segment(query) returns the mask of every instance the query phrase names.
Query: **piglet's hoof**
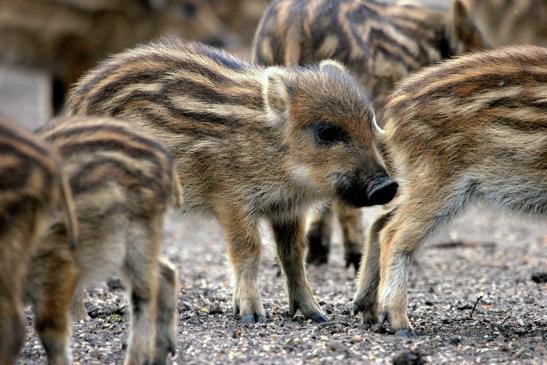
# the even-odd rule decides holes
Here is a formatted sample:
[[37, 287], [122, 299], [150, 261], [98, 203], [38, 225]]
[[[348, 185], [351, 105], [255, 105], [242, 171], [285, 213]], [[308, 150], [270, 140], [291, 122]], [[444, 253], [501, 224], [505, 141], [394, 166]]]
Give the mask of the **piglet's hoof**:
[[248, 314], [250, 315], [245, 315], [241, 317], [241, 322], [249, 324], [262, 323], [266, 322], [266, 318], [264, 315], [258, 314]]
[[[413, 329], [412, 328], [408, 328], [406, 329], [402, 329], [395, 331], [395, 335], [400, 337], [409, 338], [415, 338], [417, 337]], [[389, 325], [389, 317], [387, 313], [388, 312], [383, 312], [379, 315], [378, 320], [379, 318], [378, 323], [381, 327], [386, 327], [389, 333], [394, 333], [390, 330]]]
[[378, 315], [378, 324], [381, 326], [383, 326], [388, 323], [388, 316], [386, 312], [383, 312]]
[[328, 322], [328, 318], [326, 316], [321, 313], [314, 313], [316, 314], [312, 314], [309, 318], [313, 321], [317, 323], [323, 323]]
[[362, 255], [361, 253], [346, 253], [345, 256], [345, 260], [346, 264], [345, 267], [347, 268], [354, 267], [356, 274], [359, 270]]
[[163, 344], [167, 346], [156, 346], [153, 362], [150, 364], [155, 365], [162, 365], [170, 363], [168, 360], [169, 359], [169, 355], [174, 356], [176, 353], [176, 347], [174, 341], [169, 340], [169, 344]]
[[415, 330], [409, 329], [402, 329], [395, 332], [395, 335], [398, 336], [406, 338], [416, 338], [417, 336], [414, 331]]
[[353, 301], [352, 305], [352, 309], [353, 315], [356, 315], [365, 310], [365, 306], [363, 305], [363, 301], [357, 299]]

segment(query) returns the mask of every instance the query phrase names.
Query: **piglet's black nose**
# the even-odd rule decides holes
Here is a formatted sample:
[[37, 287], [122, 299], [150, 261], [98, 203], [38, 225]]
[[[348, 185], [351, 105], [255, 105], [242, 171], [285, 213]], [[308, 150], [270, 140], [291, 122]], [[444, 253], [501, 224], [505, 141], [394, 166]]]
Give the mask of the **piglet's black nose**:
[[368, 185], [367, 190], [368, 199], [371, 205], [381, 205], [385, 204], [389, 202], [393, 199], [397, 192], [398, 188], [398, 183], [392, 180], [386, 175], [373, 179]]

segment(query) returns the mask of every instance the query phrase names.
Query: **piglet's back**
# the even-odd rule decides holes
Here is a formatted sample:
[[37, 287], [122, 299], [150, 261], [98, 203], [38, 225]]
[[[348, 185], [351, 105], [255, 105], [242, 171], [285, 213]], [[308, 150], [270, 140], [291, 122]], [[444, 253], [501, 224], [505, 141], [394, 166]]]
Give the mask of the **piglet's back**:
[[19, 224], [15, 221], [7, 224], [9, 220], [22, 211], [24, 206], [37, 208], [42, 204], [47, 203], [55, 197], [60, 179], [59, 170], [59, 159], [55, 152], [30, 132], [17, 127], [4, 119], [0, 118], [0, 210], [1, 214], [0, 223], [0, 235], [4, 228], [8, 229], [10, 224]]
[[172, 196], [174, 182], [177, 178], [174, 169], [174, 161], [169, 151], [160, 143], [138, 128], [118, 119], [102, 117], [68, 117], [54, 120], [47, 127], [40, 131], [41, 135], [57, 148], [65, 161], [64, 167], [80, 210], [95, 209], [112, 211], [131, 208], [136, 212], [167, 205]]
[[[541, 155], [547, 153], [547, 106], [545, 97], [547, 93], [547, 49], [535, 47], [516, 47], [466, 56], [427, 69], [403, 81], [390, 97], [386, 114], [386, 129], [390, 144], [418, 148], [438, 154], [447, 153], [462, 156], [465, 152], [495, 154], [501, 148], [529, 148], [531, 143]], [[541, 168], [546, 169], [547, 158], [543, 158]]]
[[402, 180], [417, 181], [423, 176], [430, 176], [430, 182], [441, 188], [459, 180], [463, 188], [476, 190], [488, 199], [497, 201], [513, 210], [540, 215], [547, 214], [547, 84], [547, 49], [528, 46], [509, 48], [466, 56], [425, 70], [403, 82], [391, 96], [386, 113], [386, 131], [388, 151]]
[[481, 128], [508, 128], [527, 131], [538, 128], [544, 132], [547, 125], [546, 103], [545, 94], [547, 90], [547, 49], [538, 47], [516, 47], [464, 56], [426, 69], [403, 81], [390, 97], [385, 127], [392, 132], [407, 126], [411, 128], [421, 126], [449, 128], [457, 128], [463, 130]]

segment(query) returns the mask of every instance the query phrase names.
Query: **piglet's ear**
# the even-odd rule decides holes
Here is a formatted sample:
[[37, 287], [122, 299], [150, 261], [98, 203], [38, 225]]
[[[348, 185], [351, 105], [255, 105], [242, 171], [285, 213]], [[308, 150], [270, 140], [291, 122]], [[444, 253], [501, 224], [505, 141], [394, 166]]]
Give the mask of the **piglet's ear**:
[[461, 44], [461, 50], [456, 50], [460, 53], [474, 51], [484, 48], [486, 48], [486, 44], [480, 31], [474, 22], [465, 5], [461, 0], [455, 0], [453, 4], [452, 15], [453, 26], [452, 33], [454, 39], [453, 41]]
[[288, 84], [289, 80], [287, 71], [279, 67], [272, 66], [267, 68], [264, 73], [262, 81], [262, 91], [269, 122], [275, 124], [282, 123], [287, 117], [290, 100], [288, 89]]
[[325, 60], [323, 60], [319, 65], [321, 71], [324, 71], [331, 67], [334, 69], [339, 70], [337, 71], [347, 72], [347, 70], [343, 64], [337, 61], [329, 59]]

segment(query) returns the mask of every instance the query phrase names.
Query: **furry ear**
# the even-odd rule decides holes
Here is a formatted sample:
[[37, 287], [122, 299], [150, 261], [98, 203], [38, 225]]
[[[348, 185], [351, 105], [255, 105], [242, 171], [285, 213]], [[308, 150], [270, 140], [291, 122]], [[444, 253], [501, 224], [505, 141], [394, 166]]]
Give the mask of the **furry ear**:
[[288, 75], [287, 71], [279, 67], [272, 66], [267, 68], [264, 73], [262, 81], [262, 91], [265, 105], [269, 121], [274, 124], [279, 123], [286, 119], [289, 107], [290, 100], [288, 88]]
[[326, 59], [328, 60], [323, 60], [319, 65], [321, 71], [322, 69], [322, 71], [331, 67], [343, 72], [348, 72], [344, 65], [341, 63], [337, 61], [330, 59]]
[[464, 3], [460, 0], [454, 0], [452, 12], [452, 42], [458, 54], [459, 53], [467, 52], [485, 48], [485, 43], [481, 34], [478, 28], [472, 20]]

